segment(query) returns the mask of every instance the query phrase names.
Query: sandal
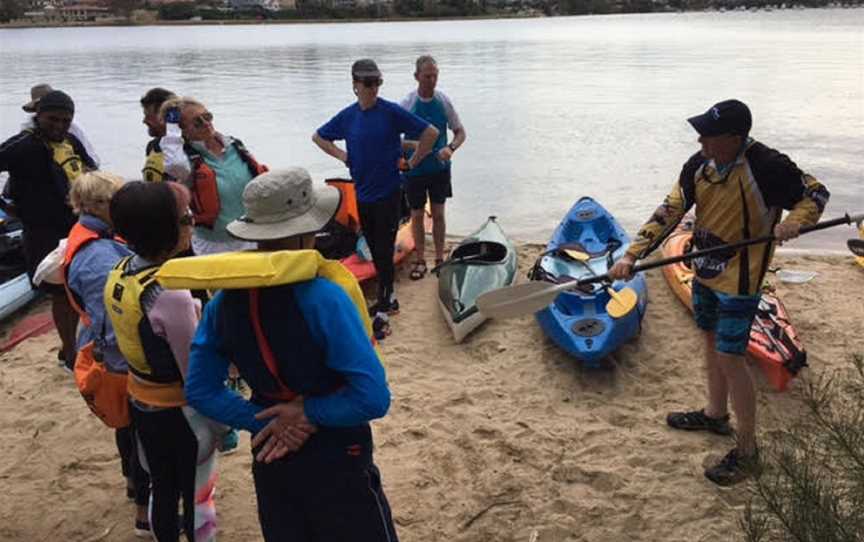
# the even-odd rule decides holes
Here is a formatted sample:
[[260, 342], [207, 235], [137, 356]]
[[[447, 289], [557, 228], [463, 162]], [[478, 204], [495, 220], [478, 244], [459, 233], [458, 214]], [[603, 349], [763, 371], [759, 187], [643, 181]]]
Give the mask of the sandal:
[[422, 279], [427, 273], [427, 266], [425, 260], [418, 260], [413, 263], [413, 265], [409, 275], [409, 278], [414, 281]]

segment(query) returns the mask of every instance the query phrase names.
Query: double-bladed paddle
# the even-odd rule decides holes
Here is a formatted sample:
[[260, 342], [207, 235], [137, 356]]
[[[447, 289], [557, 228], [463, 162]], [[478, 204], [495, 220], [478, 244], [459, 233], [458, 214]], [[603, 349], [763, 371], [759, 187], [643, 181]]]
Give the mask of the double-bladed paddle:
[[[507, 318], [516, 317], [535, 312], [549, 305], [561, 292], [573, 289], [583, 285], [611, 280], [607, 273], [575, 281], [554, 285], [541, 281], [530, 282], [507, 287], [485, 293], [477, 297], [477, 306], [481, 313], [491, 318]], [[774, 234], [727, 244], [634, 266], [631, 272], [635, 273], [720, 252], [757, 244], [776, 241]], [[821, 222], [811, 226], [800, 227], [799, 235], [844, 224], [861, 224], [864, 219], [864, 214], [850, 216], [848, 213], [841, 217]], [[850, 239], [850, 250], [852, 245]]]

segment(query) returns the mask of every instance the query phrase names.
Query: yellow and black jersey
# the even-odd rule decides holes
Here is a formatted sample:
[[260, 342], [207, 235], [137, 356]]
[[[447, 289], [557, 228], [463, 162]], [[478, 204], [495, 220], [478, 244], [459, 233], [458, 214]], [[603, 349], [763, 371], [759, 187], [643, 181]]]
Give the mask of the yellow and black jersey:
[[[769, 234], [780, 220], [783, 209], [791, 211], [787, 219], [802, 225], [816, 224], [829, 198], [828, 190], [812, 176], [801, 171], [789, 157], [756, 141], [750, 140], [738, 158], [721, 173], [714, 162], [697, 153], [683, 166], [679, 179], [662, 204], [642, 227], [627, 252], [639, 260], [651, 253], [676, 226], [691, 207], [696, 206], [696, 221], [694, 231], [695, 249], [705, 249]], [[774, 243], [766, 243], [715, 253], [692, 261], [698, 281], [711, 288], [732, 295], [757, 295], [774, 251]]]
[[147, 144], [145, 152], [146, 157], [144, 166], [142, 170], [142, 177], [144, 181], [151, 182], [171, 181], [175, 179], [170, 175], [165, 172], [165, 164], [164, 155], [159, 144], [159, 138], [155, 138]]

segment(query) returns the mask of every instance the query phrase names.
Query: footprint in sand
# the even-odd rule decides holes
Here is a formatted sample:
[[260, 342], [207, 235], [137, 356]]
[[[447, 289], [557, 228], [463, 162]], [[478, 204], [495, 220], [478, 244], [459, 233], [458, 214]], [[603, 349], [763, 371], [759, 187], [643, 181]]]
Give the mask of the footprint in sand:
[[607, 492], [617, 489], [623, 486], [623, 482], [620, 476], [610, 472], [587, 469], [571, 463], [566, 463], [554, 468], [551, 475], [554, 481], [566, 483], [577, 483], [587, 485], [598, 491]]

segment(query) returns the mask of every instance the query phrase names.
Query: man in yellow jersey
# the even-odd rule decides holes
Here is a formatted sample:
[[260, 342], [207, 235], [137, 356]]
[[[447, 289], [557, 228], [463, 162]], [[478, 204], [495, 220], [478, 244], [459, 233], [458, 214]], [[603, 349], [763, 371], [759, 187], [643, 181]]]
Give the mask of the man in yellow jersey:
[[[3, 206], [5, 211], [20, 218], [23, 225], [23, 243], [28, 275], [32, 278], [37, 266], [46, 255], [57, 247], [60, 239], [65, 238], [77, 219], [69, 205], [68, 196], [70, 184], [85, 172], [96, 168], [96, 164], [79, 139], [69, 131], [74, 116], [75, 108], [73, 100], [62, 91], [53, 90], [39, 98], [34, 128], [27, 128], [0, 144], [0, 171], [9, 171], [9, 179], [3, 191]], [[53, 319], [62, 343], [57, 359], [71, 371], [75, 359], [77, 315], [69, 303], [63, 287], [45, 283], [40, 287], [51, 294]]]
[[[165, 137], [173, 137], [166, 133], [166, 126], [165, 119], [160, 117], [159, 113], [163, 103], [169, 99], [177, 97], [172, 91], [158, 87], [154, 87], [147, 91], [140, 100], [143, 114], [142, 122], [148, 127], [148, 135], [152, 138], [148, 143], [145, 150], [145, 162], [142, 172], [143, 181], [158, 182], [164, 180], [175, 180], [165, 172], [165, 152], [160, 144]], [[182, 138], [177, 134], [173, 134], [174, 146], [169, 145], [170, 149], [182, 147]]]
[[[696, 249], [705, 249], [773, 233], [780, 242], [796, 237], [801, 226], [817, 223], [830, 194], [814, 177], [801, 171], [787, 156], [748, 137], [753, 122], [749, 108], [739, 100], [727, 100], [716, 104], [703, 114], [687, 119], [699, 135], [701, 149], [684, 164], [679, 179], [660, 206], [642, 227], [625, 255], [610, 269], [609, 276], [618, 279], [630, 276], [635, 262], [651, 253], [676, 226], [686, 213], [695, 206], [694, 244]], [[707, 368], [707, 406], [701, 410], [669, 413], [667, 425], [679, 430], [703, 430], [722, 435], [732, 435], [726, 402], [730, 396], [737, 423], [737, 445], [720, 461], [705, 470], [705, 477], [720, 485], [733, 485], [752, 474], [757, 464], [758, 454], [755, 438], [756, 404], [754, 387], [744, 356], [749, 340], [749, 330], [759, 303], [762, 282], [773, 255], [774, 243], [768, 243], [719, 252], [691, 261], [695, 272], [692, 299], [697, 326], [704, 332]], [[783, 209], [791, 211], [781, 222]]]

